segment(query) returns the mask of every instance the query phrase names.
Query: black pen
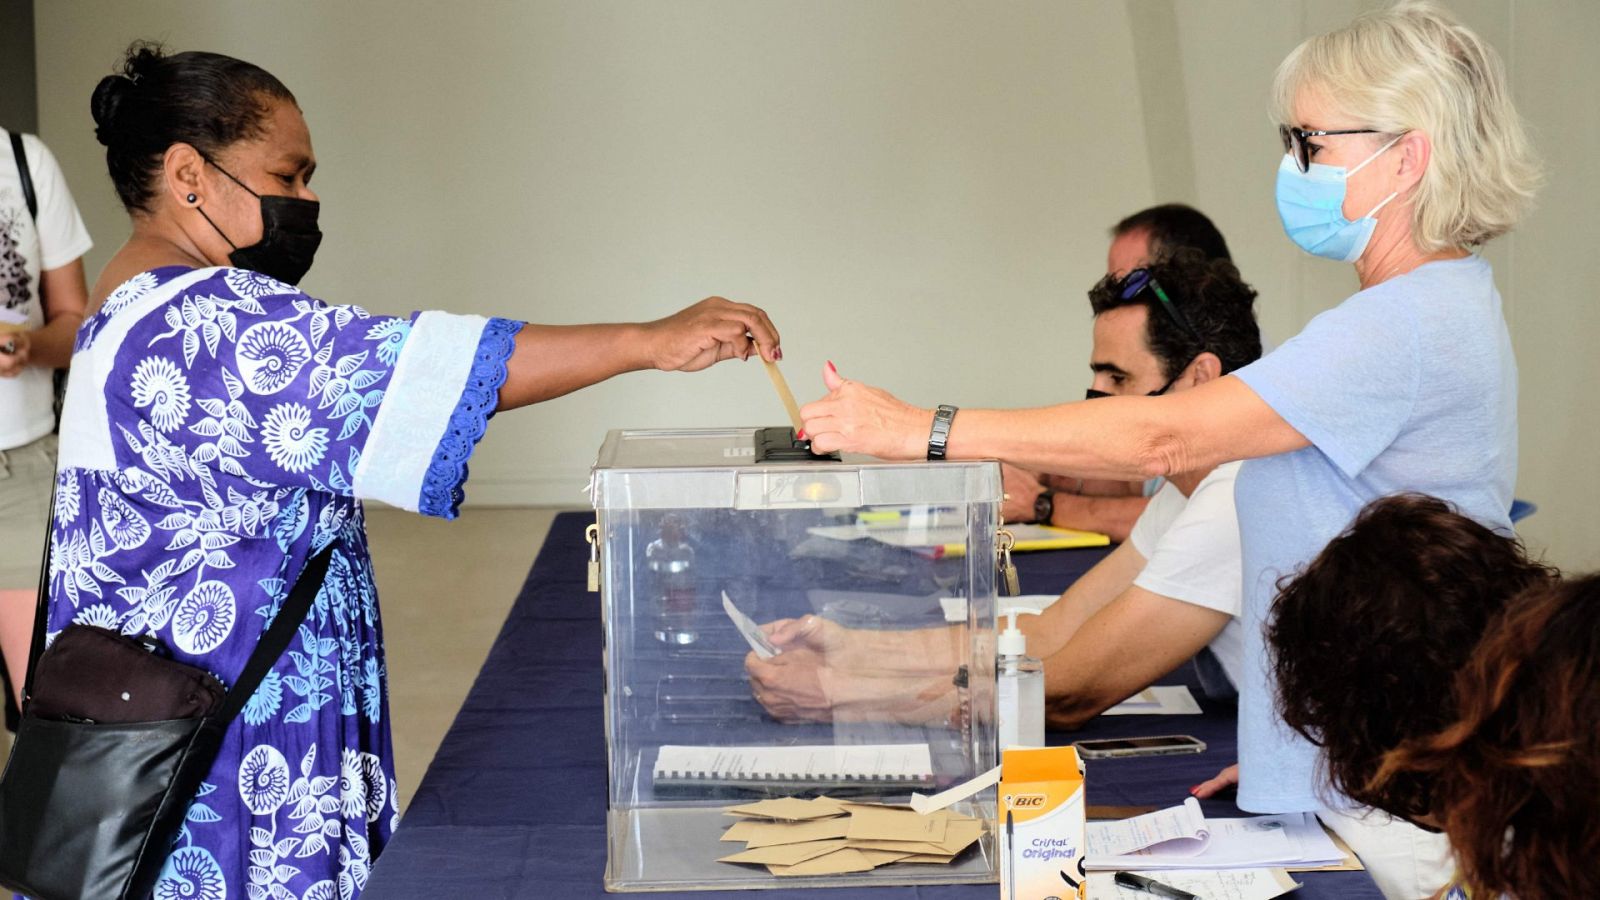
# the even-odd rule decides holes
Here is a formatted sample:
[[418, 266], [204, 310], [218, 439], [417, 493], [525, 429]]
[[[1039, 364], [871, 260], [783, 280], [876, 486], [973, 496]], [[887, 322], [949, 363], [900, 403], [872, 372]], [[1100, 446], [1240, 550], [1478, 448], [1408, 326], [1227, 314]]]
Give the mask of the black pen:
[[1016, 885], [1016, 861], [1014, 839], [1014, 826], [1013, 811], [1008, 809], [1006, 815], [1006, 838], [1008, 859], [1007, 864], [1009, 890], [1006, 900], [1017, 900]]
[[1198, 895], [1155, 881], [1147, 877], [1132, 873], [1119, 871], [1114, 874], [1114, 882], [1119, 886], [1145, 892], [1172, 900], [1203, 900]]

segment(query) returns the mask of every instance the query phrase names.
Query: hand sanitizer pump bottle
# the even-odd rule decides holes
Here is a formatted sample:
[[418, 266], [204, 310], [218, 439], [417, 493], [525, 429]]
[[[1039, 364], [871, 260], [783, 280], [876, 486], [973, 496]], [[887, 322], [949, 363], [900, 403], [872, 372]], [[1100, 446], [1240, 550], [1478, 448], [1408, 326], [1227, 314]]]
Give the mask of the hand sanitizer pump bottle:
[[1017, 627], [1016, 618], [1019, 614], [1041, 615], [1039, 609], [1013, 608], [1005, 612], [1009, 624], [997, 640], [998, 747], [1001, 751], [1013, 747], [1045, 747], [1044, 726], [1045, 679], [1042, 661], [1026, 656], [1025, 637]]

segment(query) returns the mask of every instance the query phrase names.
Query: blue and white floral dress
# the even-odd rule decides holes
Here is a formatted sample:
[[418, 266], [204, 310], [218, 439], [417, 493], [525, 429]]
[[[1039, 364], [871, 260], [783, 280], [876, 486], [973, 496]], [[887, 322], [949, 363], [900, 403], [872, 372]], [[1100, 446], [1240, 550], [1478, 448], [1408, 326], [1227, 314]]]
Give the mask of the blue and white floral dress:
[[520, 322], [428, 312], [407, 319], [370, 315], [357, 307], [329, 305], [251, 270], [169, 268], [143, 273], [119, 287], [80, 331], [62, 424], [48, 635], [76, 622], [159, 637], [177, 659], [210, 670], [228, 685], [235, 679], [308, 558], [331, 543], [334, 548], [326, 580], [296, 639], [233, 724], [153, 893], [157, 900], [350, 900], [361, 893], [373, 862], [398, 822], [398, 805], [387, 711], [382, 634], [360, 500], [371, 499], [452, 519], [461, 501], [468, 457], [493, 412]]

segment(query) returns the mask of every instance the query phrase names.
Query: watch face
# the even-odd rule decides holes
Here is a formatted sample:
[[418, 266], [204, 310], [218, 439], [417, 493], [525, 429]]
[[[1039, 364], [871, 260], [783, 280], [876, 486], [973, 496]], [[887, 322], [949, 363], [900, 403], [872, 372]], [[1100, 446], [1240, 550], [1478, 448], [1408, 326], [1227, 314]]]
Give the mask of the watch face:
[[1045, 491], [1037, 496], [1034, 505], [1034, 511], [1035, 521], [1048, 523], [1053, 513], [1053, 492]]

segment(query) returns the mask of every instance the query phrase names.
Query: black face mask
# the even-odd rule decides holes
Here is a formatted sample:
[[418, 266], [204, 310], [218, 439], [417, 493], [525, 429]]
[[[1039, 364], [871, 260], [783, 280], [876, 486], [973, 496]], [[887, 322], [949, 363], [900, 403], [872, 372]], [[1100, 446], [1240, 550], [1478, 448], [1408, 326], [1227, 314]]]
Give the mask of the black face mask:
[[258, 194], [226, 170], [208, 159], [209, 163], [259, 200], [263, 226], [262, 239], [255, 244], [240, 248], [200, 209], [202, 215], [233, 249], [228, 260], [236, 267], [252, 270], [288, 284], [297, 284], [310, 268], [322, 237], [317, 222], [320, 203], [293, 197]]
[[[1091, 388], [1086, 391], [1086, 400], [1089, 400], [1113, 396], [1124, 396], [1122, 395], [1116, 395], [1101, 391]], [[1179, 376], [1175, 377], [1159, 389], [1154, 391], [1149, 392], [1144, 396], [1153, 397], [1162, 395], [1168, 390], [1177, 382]]]

